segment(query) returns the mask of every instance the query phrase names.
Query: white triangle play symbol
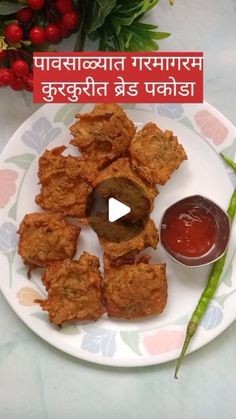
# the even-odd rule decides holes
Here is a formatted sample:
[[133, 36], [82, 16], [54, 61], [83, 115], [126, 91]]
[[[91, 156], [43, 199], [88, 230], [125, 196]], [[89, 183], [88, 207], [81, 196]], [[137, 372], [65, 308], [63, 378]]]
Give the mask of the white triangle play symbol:
[[131, 208], [121, 202], [113, 198], [110, 198], [109, 201], [109, 208], [108, 206], [109, 214], [109, 222], [113, 222], [121, 218], [127, 214], [131, 212]]

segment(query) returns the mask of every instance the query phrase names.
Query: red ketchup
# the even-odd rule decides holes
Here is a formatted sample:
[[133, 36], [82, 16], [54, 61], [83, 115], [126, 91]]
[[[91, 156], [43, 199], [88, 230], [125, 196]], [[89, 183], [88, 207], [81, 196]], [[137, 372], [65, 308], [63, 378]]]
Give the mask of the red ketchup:
[[186, 257], [198, 257], [206, 254], [212, 247], [216, 241], [217, 231], [217, 225], [213, 214], [206, 207], [191, 203], [179, 203], [169, 208], [164, 217], [161, 231], [163, 244], [172, 251]]

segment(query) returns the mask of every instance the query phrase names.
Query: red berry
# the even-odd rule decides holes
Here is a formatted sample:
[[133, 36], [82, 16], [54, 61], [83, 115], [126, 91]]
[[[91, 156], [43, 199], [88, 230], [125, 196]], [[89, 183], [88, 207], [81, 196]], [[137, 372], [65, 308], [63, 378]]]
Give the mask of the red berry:
[[78, 26], [79, 22], [79, 15], [77, 11], [72, 10], [65, 13], [62, 18], [62, 22], [67, 29], [73, 30]]
[[33, 13], [32, 9], [28, 7], [27, 7], [18, 11], [16, 14], [17, 19], [21, 22], [26, 24], [27, 23], [31, 20]]
[[34, 10], [39, 10], [43, 8], [45, 1], [43, 0], [28, 0], [27, 3], [30, 8]]
[[4, 34], [8, 42], [9, 41], [11, 43], [16, 43], [20, 42], [23, 38], [23, 31], [20, 25], [16, 23], [11, 23], [7, 25], [5, 29]]
[[45, 43], [46, 39], [45, 32], [43, 28], [37, 27], [36, 26], [32, 28], [31, 29], [29, 32], [29, 38], [32, 43], [32, 44], [36, 45], [40, 45], [44, 43]]
[[12, 81], [13, 79], [13, 75], [12, 70], [11, 70], [7, 68], [3, 67], [1, 68], [0, 69], [0, 85], [4, 86], [8, 86]]
[[74, 5], [73, 6], [73, 1], [71, 0], [57, 0], [56, 3], [56, 7], [58, 11], [62, 14], [64, 14], [69, 11], [72, 10]]
[[57, 25], [51, 24], [52, 25], [48, 25], [45, 29], [45, 33], [47, 41], [51, 43], [57, 43], [61, 38], [61, 33], [59, 27]]
[[63, 38], [68, 38], [71, 34], [71, 30], [67, 29], [64, 25], [63, 22], [59, 21], [57, 24], [58, 27], [60, 31], [62, 39]]
[[2, 61], [6, 58], [7, 52], [6, 54], [6, 50], [2, 50], [1, 52], [0, 50], [0, 62]]
[[29, 66], [27, 62], [21, 59], [19, 59], [15, 61], [12, 66], [12, 69], [14, 73], [17, 77], [22, 77], [29, 73]]
[[33, 74], [31, 73], [30, 72], [24, 80], [24, 88], [29, 91], [32, 92], [33, 90]]
[[18, 91], [23, 89], [24, 87], [24, 83], [22, 79], [17, 77], [14, 77], [11, 83], [10, 82], [10, 86], [13, 90], [17, 90]]

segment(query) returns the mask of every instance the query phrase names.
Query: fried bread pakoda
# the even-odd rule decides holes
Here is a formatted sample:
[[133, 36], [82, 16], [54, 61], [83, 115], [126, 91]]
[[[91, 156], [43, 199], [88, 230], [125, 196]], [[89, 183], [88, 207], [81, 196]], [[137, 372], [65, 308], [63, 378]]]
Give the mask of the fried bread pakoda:
[[[134, 208], [137, 213], [141, 210], [145, 209], [145, 214], [152, 212], [154, 200], [158, 193], [158, 191], [156, 187], [149, 184], [141, 178], [131, 165], [129, 158], [119, 158], [101, 171], [96, 179], [93, 183], [94, 188], [101, 184], [100, 191], [104, 198], [108, 198], [115, 195], [115, 198], [129, 206]], [[119, 182], [114, 186], [113, 178], [120, 178]], [[103, 182], [104, 182], [105, 188], [101, 187]], [[130, 181], [129, 185], [126, 183]], [[109, 180], [109, 182], [105, 182], [105, 181]]]
[[89, 113], [75, 115], [78, 120], [70, 128], [73, 138], [70, 143], [77, 146], [84, 157], [96, 161], [100, 169], [119, 157], [127, 154], [130, 142], [135, 133], [135, 128], [133, 123], [119, 105], [115, 104], [101, 104], [95, 106], [93, 110]]
[[158, 231], [153, 221], [149, 219], [145, 227], [141, 233], [129, 240], [123, 241], [119, 243], [114, 242], [110, 242], [100, 238], [99, 241], [104, 250], [105, 255], [110, 259], [112, 264], [118, 265], [130, 263], [134, 263], [134, 259], [137, 254], [141, 251], [149, 247], [156, 249], [159, 239]]
[[130, 319], [136, 319], [145, 316], [159, 314], [164, 310], [167, 302], [167, 287], [166, 268], [165, 264], [150, 264], [143, 258], [138, 262], [132, 265], [112, 266], [106, 257], [104, 263], [105, 270], [104, 283], [104, 300], [108, 315], [110, 317]]
[[76, 252], [77, 241], [81, 230], [79, 227], [68, 223], [60, 215], [53, 213], [32, 213], [25, 216], [20, 225], [18, 233], [20, 235], [18, 251], [22, 258], [25, 264], [29, 266], [29, 274], [32, 269], [38, 266], [44, 267], [50, 263], [67, 258], [73, 258]]
[[62, 154], [66, 147], [62, 146], [50, 150], [46, 150], [40, 158], [39, 161], [39, 170], [38, 174], [41, 185], [41, 192], [36, 196], [35, 201], [40, 207], [46, 210], [57, 212], [65, 216], [77, 217], [82, 220], [86, 218], [86, 208], [89, 197], [93, 189], [90, 183], [97, 177], [98, 171], [95, 162], [85, 160], [81, 157], [67, 156], [63, 156]]
[[177, 137], [173, 135], [172, 131], [166, 131], [164, 132], [153, 123], [149, 123], [144, 126], [142, 130], [137, 133], [132, 140], [130, 147], [130, 153], [133, 166], [135, 167], [140, 175], [144, 179], [152, 184], [159, 184], [164, 185], [173, 173], [187, 157], [184, 149], [182, 145], [178, 143]]
[[84, 252], [78, 260], [71, 260], [67, 259], [48, 266], [42, 276], [42, 280], [48, 291], [48, 296], [46, 300], [36, 300], [41, 306], [44, 311], [48, 311], [50, 322], [60, 325], [66, 322], [90, 320], [96, 320], [105, 312], [102, 306], [101, 283], [102, 278], [99, 269], [99, 260], [97, 257]]

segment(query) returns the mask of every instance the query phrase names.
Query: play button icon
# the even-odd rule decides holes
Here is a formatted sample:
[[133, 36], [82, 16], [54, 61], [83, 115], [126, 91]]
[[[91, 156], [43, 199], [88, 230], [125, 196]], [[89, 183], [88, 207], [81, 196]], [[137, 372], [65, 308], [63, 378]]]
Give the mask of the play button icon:
[[131, 212], [131, 208], [114, 198], [110, 198], [109, 201], [109, 206], [108, 213], [109, 217], [108, 217], [110, 222], [114, 222], [120, 219]]
[[94, 190], [87, 203], [87, 219], [90, 226], [95, 231], [99, 238], [110, 242], [114, 242], [118, 243], [129, 240], [137, 236], [144, 229], [149, 218], [150, 208], [150, 200], [141, 186], [129, 178], [121, 177], [111, 177], [98, 184]]

